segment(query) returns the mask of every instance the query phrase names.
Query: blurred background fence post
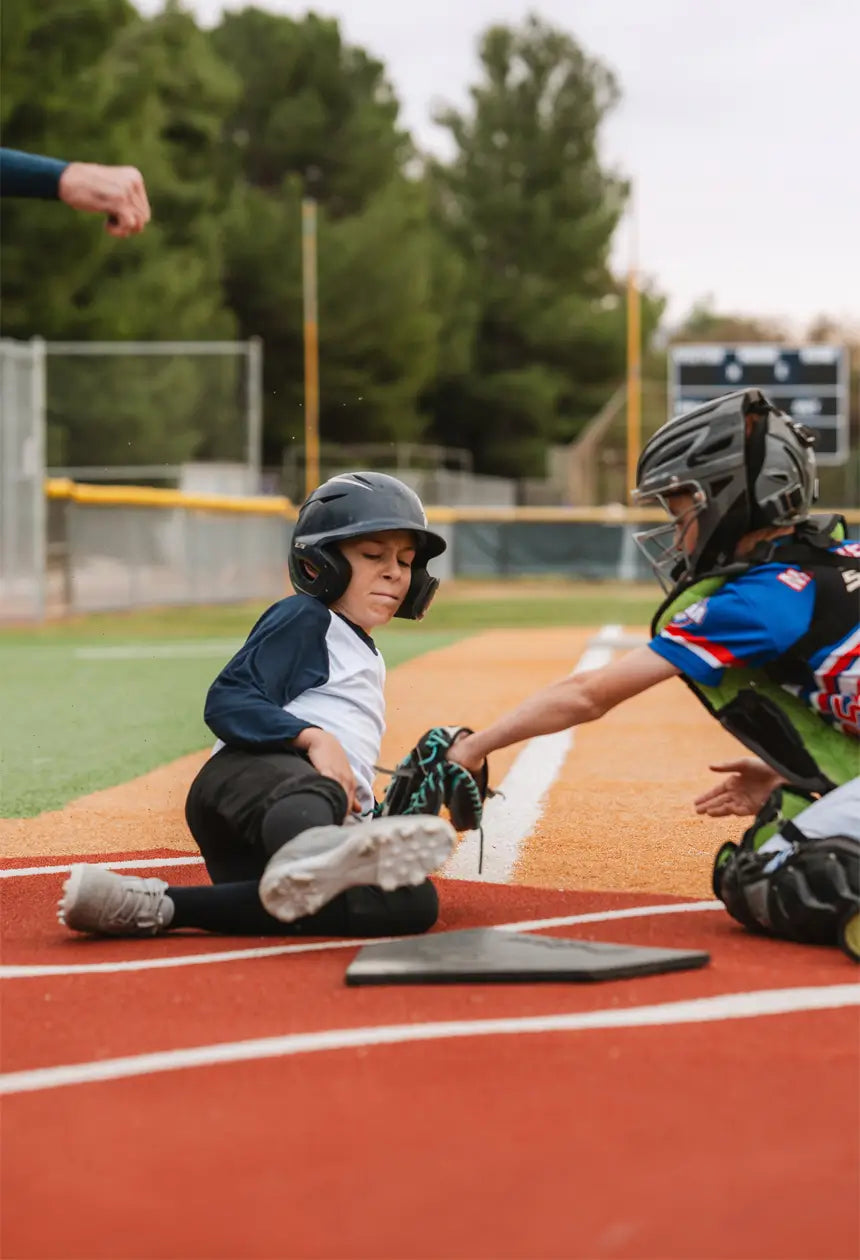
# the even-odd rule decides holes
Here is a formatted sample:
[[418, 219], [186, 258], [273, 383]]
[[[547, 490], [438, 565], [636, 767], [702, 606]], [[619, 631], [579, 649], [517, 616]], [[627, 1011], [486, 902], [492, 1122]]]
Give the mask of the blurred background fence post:
[[47, 560], [45, 542], [45, 499], [43, 488], [45, 457], [46, 408], [45, 376], [46, 372], [45, 341], [36, 337], [27, 342], [4, 339], [0, 343], [0, 610], [4, 615], [41, 620], [45, 614], [45, 572]]
[[317, 270], [317, 205], [312, 197], [304, 197], [302, 204], [302, 281], [303, 303], [305, 444], [305, 477], [304, 496], [308, 495], [320, 482], [319, 453], [319, 377]]
[[626, 483], [623, 501], [630, 504], [636, 481], [636, 473], [641, 445], [641, 313], [637, 271], [638, 267], [634, 194], [631, 190], [628, 216], [631, 240], [627, 285], [627, 382]]
[[254, 494], [262, 490], [263, 437], [263, 341], [258, 335], [249, 339], [247, 343], [247, 360], [246, 383], [247, 405], [247, 441], [246, 458], [251, 480], [251, 489]]

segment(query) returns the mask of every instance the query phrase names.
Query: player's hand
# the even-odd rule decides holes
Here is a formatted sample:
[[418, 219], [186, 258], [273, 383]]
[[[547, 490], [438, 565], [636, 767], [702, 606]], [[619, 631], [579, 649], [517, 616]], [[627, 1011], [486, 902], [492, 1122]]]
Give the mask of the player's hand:
[[322, 775], [335, 780], [343, 787], [347, 797], [347, 814], [362, 811], [357, 798], [357, 782], [343, 746], [334, 735], [319, 728], [305, 728], [294, 741], [295, 746], [306, 752], [311, 763]]
[[483, 754], [475, 750], [474, 746], [477, 741], [477, 736], [473, 733], [460, 735], [446, 752], [446, 759], [462, 765], [473, 774], [477, 774], [484, 764], [485, 758]]
[[125, 237], [141, 232], [152, 216], [142, 175], [136, 168], [129, 166], [110, 166], [91, 163], [72, 162], [65, 169], [60, 178], [58, 191], [60, 199], [76, 209], [108, 215], [107, 232], [116, 237]]
[[714, 817], [737, 816], [749, 816], [757, 814], [773, 790], [784, 782], [783, 778], [763, 761], [755, 758], [740, 758], [736, 760], [710, 765], [710, 769], [719, 773], [728, 773], [728, 777], [718, 785], [695, 799], [694, 804], [697, 813]]

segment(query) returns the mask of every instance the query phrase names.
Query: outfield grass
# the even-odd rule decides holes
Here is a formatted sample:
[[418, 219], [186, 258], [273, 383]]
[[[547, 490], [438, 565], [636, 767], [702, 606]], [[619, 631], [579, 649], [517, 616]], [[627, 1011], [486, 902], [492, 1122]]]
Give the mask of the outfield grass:
[[[77, 796], [127, 780], [206, 745], [214, 738], [203, 722], [203, 703], [210, 683], [244, 637], [215, 637], [209, 624], [205, 638], [184, 641], [171, 634], [157, 636], [151, 624], [149, 634], [130, 634], [126, 623], [121, 636], [105, 634], [84, 640], [77, 635], [67, 642], [55, 635], [47, 642], [22, 645], [0, 644], [4, 662], [0, 687], [0, 710], [4, 715], [0, 737], [0, 817], [29, 817], [48, 809], [56, 809]], [[379, 635], [388, 667], [453, 641], [462, 635], [413, 627], [411, 636]]]
[[[444, 583], [420, 629], [467, 632], [495, 627], [544, 626], [594, 626], [612, 622], [646, 625], [660, 600], [659, 588], [649, 583], [580, 583], [546, 579], [473, 580]], [[220, 606], [142, 610], [127, 613], [93, 614], [24, 629], [0, 627], [0, 647], [55, 643], [71, 644], [118, 643], [149, 639], [243, 638], [266, 605], [262, 602]], [[395, 620], [390, 627], [390, 634], [413, 633], [416, 627], [407, 622]]]
[[[61, 807], [76, 796], [125, 781], [205, 745], [213, 738], [201, 719], [205, 694], [213, 678], [243, 640], [263, 604], [93, 615], [33, 628], [0, 631], [0, 713], [0, 817], [27, 817]], [[654, 588], [620, 584], [590, 585], [539, 581], [502, 583], [452, 583], [439, 597], [424, 623], [397, 621], [376, 636], [389, 668], [477, 631], [497, 627], [533, 627], [567, 625], [645, 624], [656, 602]]]

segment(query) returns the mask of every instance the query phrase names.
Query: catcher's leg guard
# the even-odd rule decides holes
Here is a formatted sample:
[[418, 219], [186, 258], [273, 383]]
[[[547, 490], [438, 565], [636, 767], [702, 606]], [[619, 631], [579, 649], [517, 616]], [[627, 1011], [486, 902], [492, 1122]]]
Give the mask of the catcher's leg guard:
[[860, 962], [860, 910], [854, 909], [845, 916], [840, 925], [838, 942], [843, 951], [855, 962]]
[[782, 833], [791, 846], [776, 853], [759, 853], [743, 845], [726, 844], [720, 848], [715, 861], [713, 883], [715, 895], [722, 900], [730, 914], [747, 928], [786, 939], [815, 944], [839, 944], [854, 961], [860, 961], [860, 840], [843, 836], [808, 840], [793, 824], [785, 824]]

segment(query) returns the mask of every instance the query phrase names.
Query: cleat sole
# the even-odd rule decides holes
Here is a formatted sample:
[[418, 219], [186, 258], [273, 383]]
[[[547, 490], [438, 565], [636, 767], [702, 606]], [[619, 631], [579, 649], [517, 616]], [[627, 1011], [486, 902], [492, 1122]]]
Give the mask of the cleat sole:
[[[457, 835], [447, 821], [435, 817], [420, 821], [406, 816], [387, 816], [350, 828], [319, 828], [305, 833], [305, 844], [290, 842], [271, 859], [260, 882], [259, 895], [264, 908], [279, 921], [290, 922], [313, 914], [349, 887], [374, 886], [390, 892], [399, 887], [420, 885], [432, 872], [442, 866], [454, 847]], [[333, 845], [321, 849], [318, 844], [330, 832]], [[303, 855], [302, 847], [310, 847], [313, 851]]]

